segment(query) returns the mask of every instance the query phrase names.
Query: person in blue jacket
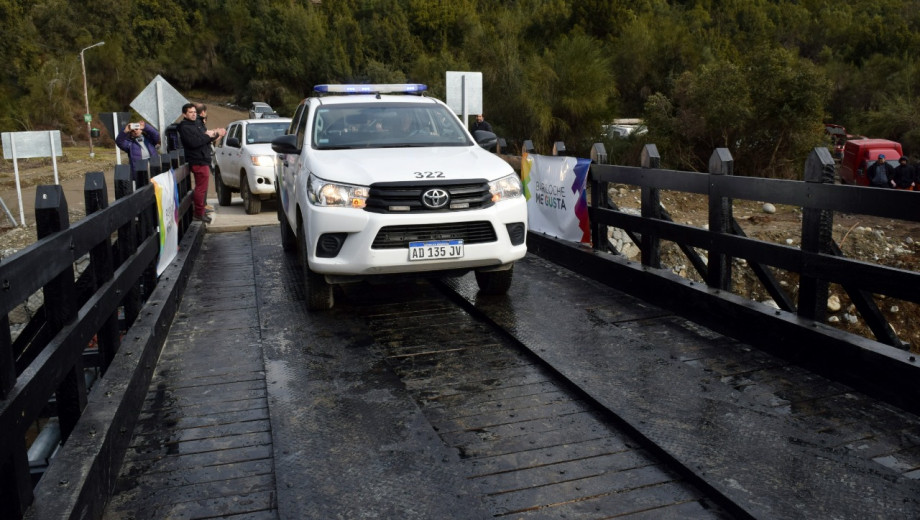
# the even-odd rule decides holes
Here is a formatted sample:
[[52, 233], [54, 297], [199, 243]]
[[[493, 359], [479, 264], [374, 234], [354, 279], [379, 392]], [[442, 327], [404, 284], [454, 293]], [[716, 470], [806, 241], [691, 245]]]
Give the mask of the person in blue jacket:
[[136, 165], [145, 159], [153, 158], [158, 156], [158, 152], [157, 147], [160, 143], [160, 136], [156, 129], [152, 126], [147, 125], [142, 121], [138, 123], [129, 123], [116, 137], [115, 142], [117, 146], [128, 154], [133, 180], [135, 177]]

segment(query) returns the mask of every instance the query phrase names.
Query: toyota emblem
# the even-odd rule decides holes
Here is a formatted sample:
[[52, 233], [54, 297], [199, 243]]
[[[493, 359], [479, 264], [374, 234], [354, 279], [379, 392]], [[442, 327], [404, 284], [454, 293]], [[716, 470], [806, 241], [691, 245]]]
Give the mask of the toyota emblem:
[[421, 199], [424, 206], [429, 209], [442, 209], [449, 203], [449, 196], [446, 190], [438, 188], [432, 188], [424, 192]]

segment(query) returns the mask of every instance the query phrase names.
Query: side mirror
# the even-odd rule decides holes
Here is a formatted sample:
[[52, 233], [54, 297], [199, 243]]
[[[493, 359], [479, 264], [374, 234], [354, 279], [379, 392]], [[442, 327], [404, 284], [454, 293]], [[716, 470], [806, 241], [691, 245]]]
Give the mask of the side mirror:
[[271, 142], [272, 150], [279, 154], [300, 154], [300, 150], [296, 147], [296, 141], [297, 137], [296, 134], [287, 134], [274, 138]]
[[239, 138], [233, 137], [226, 139], [226, 146], [230, 147], [239, 148], [240, 148], [241, 144]]
[[472, 135], [479, 146], [487, 150], [494, 151], [496, 148], [498, 141], [496, 134], [483, 130], [476, 130]]

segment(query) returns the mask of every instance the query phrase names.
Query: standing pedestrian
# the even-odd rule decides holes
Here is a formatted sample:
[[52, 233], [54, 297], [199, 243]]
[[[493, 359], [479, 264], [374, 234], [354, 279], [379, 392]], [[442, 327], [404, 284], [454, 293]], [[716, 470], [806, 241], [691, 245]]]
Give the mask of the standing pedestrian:
[[880, 154], [875, 163], [869, 166], [866, 173], [872, 187], [894, 188], [894, 182], [892, 178], [894, 174], [894, 170], [892, 166], [886, 162], [886, 158], [884, 154]]
[[475, 117], [475, 121], [471, 127], [470, 132], [473, 133], [478, 130], [482, 130], [490, 132], [493, 132], [491, 124], [484, 120], [484, 114], [477, 114]]
[[[195, 106], [198, 114], [196, 120], [196, 122], [203, 132], [207, 133], [207, 105], [204, 103], [196, 103]], [[216, 164], [214, 160], [215, 153], [216, 151], [215, 140], [210, 143], [212, 161], [210, 165], [211, 173], [216, 175]], [[213, 213], [215, 208], [211, 205], [205, 203], [205, 213]]]
[[906, 155], [899, 158], [899, 165], [894, 168], [893, 179], [896, 189], [915, 190], [915, 167], [909, 164], [909, 159]]
[[205, 130], [197, 121], [197, 109], [193, 103], [188, 103], [182, 106], [183, 119], [178, 126], [178, 130], [185, 152], [185, 156], [195, 179], [195, 185], [193, 193], [194, 211], [194, 220], [210, 223], [211, 219], [206, 213], [205, 209], [211, 161], [211, 144], [226, 133], [225, 129]]
[[118, 134], [115, 139], [115, 145], [128, 154], [129, 164], [131, 170], [132, 180], [136, 180], [135, 172], [140, 161], [154, 157], [158, 157], [158, 152], [157, 147], [160, 143], [160, 136], [156, 129], [151, 125], [147, 125], [143, 120], [137, 123], [130, 123], [122, 130]]

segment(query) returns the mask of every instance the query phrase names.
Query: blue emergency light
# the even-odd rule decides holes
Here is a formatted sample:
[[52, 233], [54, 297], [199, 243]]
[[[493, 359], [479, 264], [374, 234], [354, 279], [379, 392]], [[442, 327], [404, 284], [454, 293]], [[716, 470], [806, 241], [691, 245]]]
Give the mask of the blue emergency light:
[[314, 91], [320, 93], [361, 94], [413, 94], [427, 91], [427, 86], [424, 84], [323, 84], [314, 86]]

